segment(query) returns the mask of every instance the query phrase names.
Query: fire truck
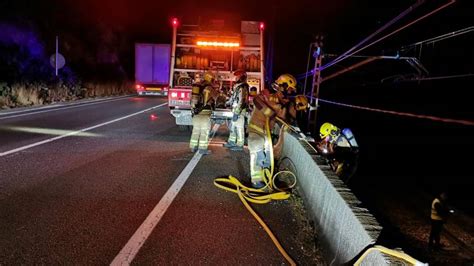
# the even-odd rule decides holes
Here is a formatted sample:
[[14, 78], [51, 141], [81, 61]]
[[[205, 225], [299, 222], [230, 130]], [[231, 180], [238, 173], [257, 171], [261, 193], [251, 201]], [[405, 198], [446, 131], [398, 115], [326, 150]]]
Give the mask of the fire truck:
[[[264, 64], [263, 37], [264, 23], [256, 21], [240, 21], [240, 30], [231, 29], [221, 20], [212, 20], [202, 25], [190, 25], [182, 24], [175, 17], [171, 22], [173, 30], [171, 49], [168, 95], [170, 112], [176, 119], [176, 124], [182, 128], [186, 128], [192, 125], [192, 117], [190, 104], [192, 85], [206, 71], [212, 71], [216, 77], [222, 93], [230, 92], [234, 81], [233, 70], [242, 69], [248, 73], [248, 82], [251, 89], [259, 92], [264, 83]], [[212, 120], [227, 120], [231, 118], [232, 114], [229, 108], [216, 108], [212, 115]]]

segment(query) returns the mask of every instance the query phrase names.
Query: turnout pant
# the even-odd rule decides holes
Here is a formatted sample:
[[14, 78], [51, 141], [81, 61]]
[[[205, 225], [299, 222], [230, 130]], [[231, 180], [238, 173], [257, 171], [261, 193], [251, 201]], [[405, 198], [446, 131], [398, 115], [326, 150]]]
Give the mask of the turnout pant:
[[191, 137], [190, 142], [190, 148], [195, 150], [195, 148], [199, 149], [208, 150], [209, 135], [211, 127], [211, 113], [205, 110], [194, 116], [192, 120], [193, 128]]
[[441, 220], [435, 220], [431, 219], [431, 230], [429, 238], [429, 246], [432, 247], [439, 247], [440, 245], [440, 235], [443, 228], [443, 226], [444, 222]]
[[248, 147], [250, 155], [250, 166], [251, 182], [254, 183], [263, 181], [263, 169], [270, 167], [270, 154], [271, 150], [270, 144], [265, 134], [260, 132], [257, 132], [251, 129], [249, 132], [248, 141]]
[[245, 138], [245, 117], [242, 113], [237, 120], [231, 122], [231, 125], [229, 137], [227, 142], [230, 143], [235, 143], [236, 145], [237, 146], [242, 147], [244, 146]]

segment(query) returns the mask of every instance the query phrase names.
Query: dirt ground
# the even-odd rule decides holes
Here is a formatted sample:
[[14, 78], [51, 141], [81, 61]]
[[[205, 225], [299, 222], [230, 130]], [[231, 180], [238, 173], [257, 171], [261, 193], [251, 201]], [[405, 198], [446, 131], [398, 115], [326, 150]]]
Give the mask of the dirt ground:
[[317, 230], [314, 224], [310, 221], [309, 216], [304, 207], [303, 200], [296, 190], [289, 200], [297, 224], [297, 233], [294, 238], [297, 239], [301, 248], [303, 255], [313, 261], [315, 265], [327, 265], [323, 257], [324, 251], [322, 247], [317, 234]]
[[386, 241], [387, 245], [392, 245], [399, 246], [407, 253], [419, 260], [430, 265], [474, 265], [473, 251], [474, 243], [474, 219], [463, 213], [457, 210], [455, 214], [448, 219], [441, 236], [442, 249], [438, 251], [430, 251], [428, 248], [428, 242], [430, 230], [430, 211], [431, 199], [428, 195], [418, 192], [418, 199], [414, 201], [413, 197], [406, 197], [406, 195], [417, 195], [412, 193], [407, 192], [401, 194], [384, 190], [383, 193], [374, 193], [372, 196], [373, 208], [377, 215], [386, 232], [382, 233], [381, 240]]

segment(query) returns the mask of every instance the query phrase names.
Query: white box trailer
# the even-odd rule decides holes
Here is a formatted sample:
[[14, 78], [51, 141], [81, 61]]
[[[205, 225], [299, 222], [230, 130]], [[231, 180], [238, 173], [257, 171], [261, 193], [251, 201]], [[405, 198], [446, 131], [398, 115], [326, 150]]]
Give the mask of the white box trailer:
[[171, 44], [166, 44], [135, 43], [135, 87], [138, 95], [152, 95], [167, 96], [168, 94], [169, 76], [170, 70]]

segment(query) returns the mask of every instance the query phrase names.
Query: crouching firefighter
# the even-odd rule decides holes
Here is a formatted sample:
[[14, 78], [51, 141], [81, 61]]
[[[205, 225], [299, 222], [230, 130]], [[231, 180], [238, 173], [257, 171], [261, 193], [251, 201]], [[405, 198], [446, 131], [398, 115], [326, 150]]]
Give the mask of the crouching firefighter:
[[209, 136], [211, 128], [211, 116], [214, 103], [214, 98], [215, 90], [213, 86], [214, 76], [211, 72], [206, 72], [204, 75], [204, 80], [197, 84], [194, 84], [192, 90], [191, 105], [191, 109], [193, 117], [192, 120], [193, 128], [190, 143], [190, 148], [193, 153], [197, 151], [202, 154], [210, 154], [208, 148], [209, 140]]
[[348, 127], [341, 130], [336, 126], [330, 123], [324, 123], [320, 129], [321, 142], [319, 143], [318, 148], [323, 155], [329, 160], [331, 166], [336, 173], [343, 181], [347, 183], [351, 177], [355, 174], [358, 164], [359, 147], [352, 132]]
[[271, 168], [273, 161], [273, 150], [270, 132], [274, 127], [277, 117], [284, 121], [287, 115], [290, 99], [286, 96], [292, 91], [296, 91], [296, 80], [292, 75], [284, 74], [279, 77], [272, 85], [272, 89], [265, 89], [253, 99], [254, 108], [250, 120], [248, 128], [249, 132], [248, 141], [248, 146], [250, 154], [250, 170], [252, 186], [255, 188], [263, 188], [266, 184], [264, 179], [266, 173], [265, 169]]
[[232, 95], [230, 99], [230, 103], [232, 107], [232, 111], [233, 115], [231, 124], [229, 137], [227, 141], [228, 142], [222, 145], [234, 151], [242, 151], [244, 146], [245, 138], [245, 118], [248, 110], [249, 90], [249, 86], [247, 83], [247, 73], [242, 70], [238, 70], [234, 72], [234, 74], [236, 83], [233, 89]]

